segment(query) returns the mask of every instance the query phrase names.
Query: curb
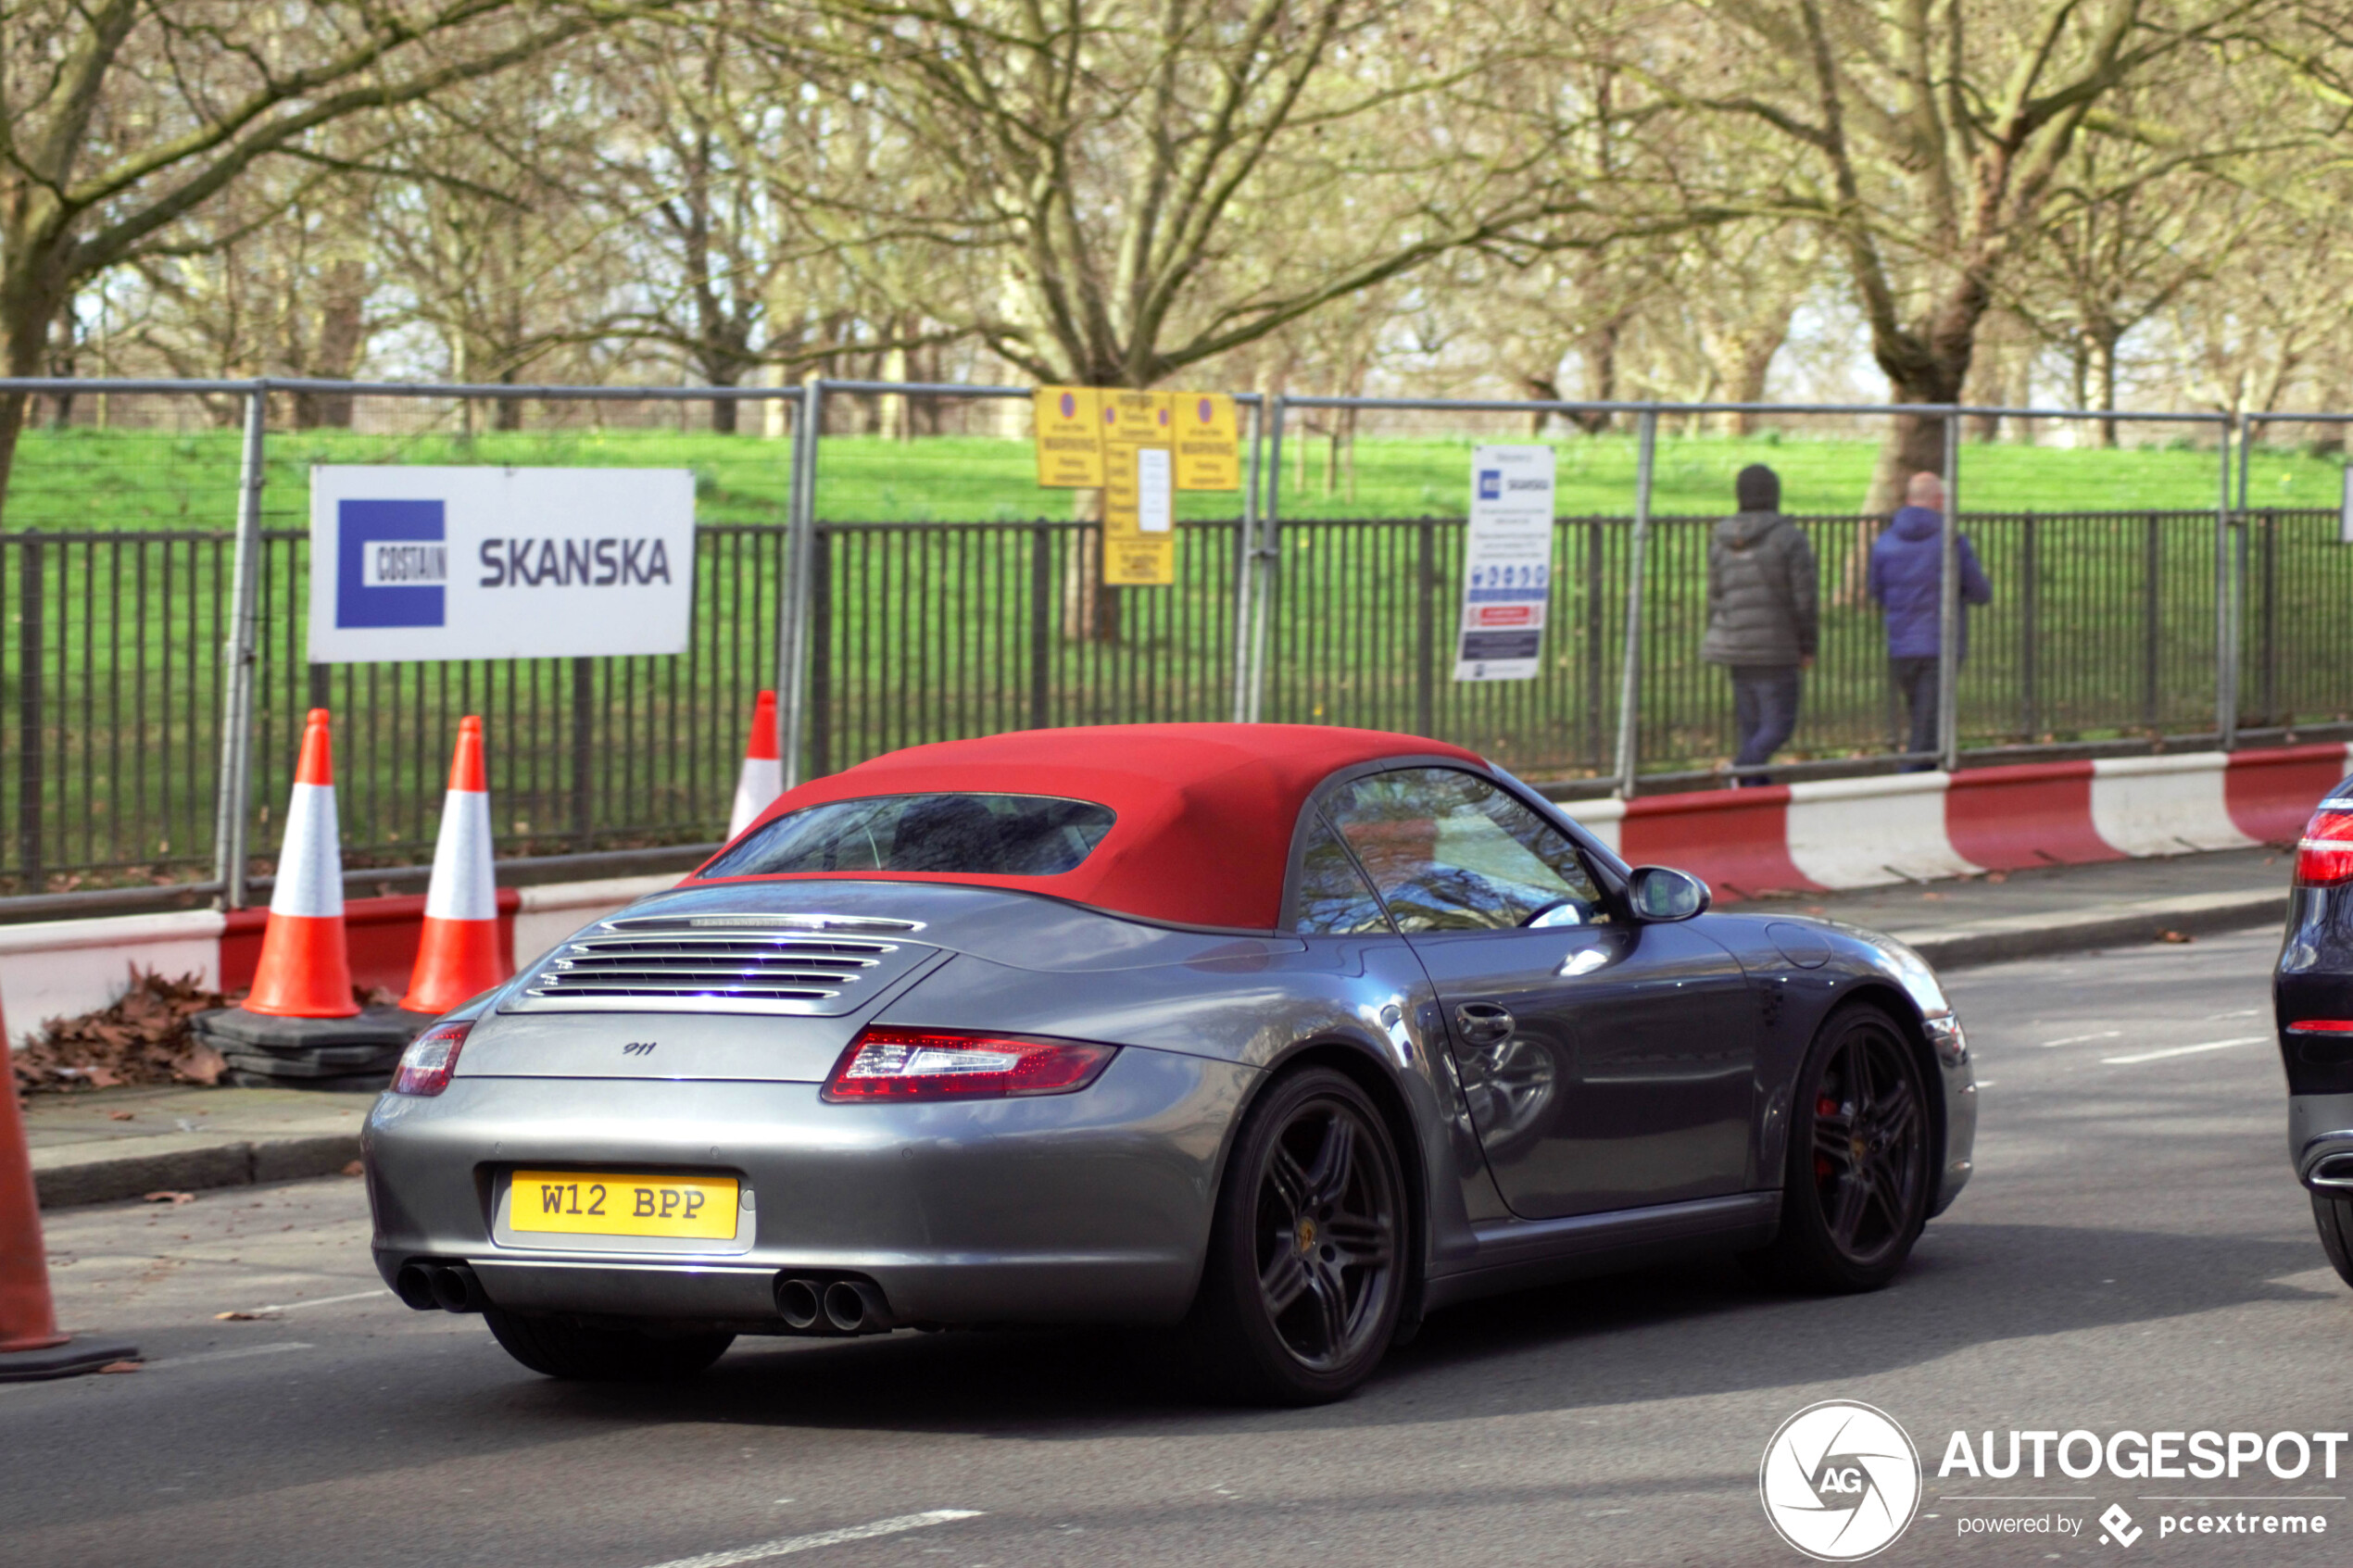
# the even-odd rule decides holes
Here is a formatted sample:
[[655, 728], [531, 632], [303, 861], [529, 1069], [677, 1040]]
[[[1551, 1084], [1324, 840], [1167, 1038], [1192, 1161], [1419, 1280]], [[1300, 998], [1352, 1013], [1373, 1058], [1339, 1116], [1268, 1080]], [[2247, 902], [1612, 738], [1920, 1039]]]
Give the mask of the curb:
[[1915, 934], [1891, 932], [1940, 971], [2117, 945], [2154, 942], [2167, 929], [2192, 935], [2250, 928], [2284, 921], [2288, 895], [2285, 890], [2199, 895], [2169, 899], [2111, 904], [2082, 910], [1998, 918]]
[[360, 1135], [356, 1132], [223, 1143], [203, 1148], [148, 1154], [131, 1153], [35, 1169], [36, 1198], [44, 1210], [68, 1206], [126, 1200], [157, 1189], [199, 1190], [287, 1181], [338, 1173], [360, 1154]]

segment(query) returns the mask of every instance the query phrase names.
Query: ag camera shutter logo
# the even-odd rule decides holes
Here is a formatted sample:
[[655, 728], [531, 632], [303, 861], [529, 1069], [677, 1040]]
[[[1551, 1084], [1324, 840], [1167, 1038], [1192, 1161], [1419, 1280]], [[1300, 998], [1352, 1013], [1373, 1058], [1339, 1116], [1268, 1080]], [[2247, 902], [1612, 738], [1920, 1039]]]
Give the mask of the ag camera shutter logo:
[[1785, 1543], [1820, 1562], [1854, 1562], [1875, 1555], [1900, 1537], [1913, 1519], [1922, 1492], [1921, 1469], [1917, 1449], [1900, 1425], [1876, 1407], [1835, 1399], [1807, 1407], [1784, 1422], [1769, 1440], [1759, 1472], [1760, 1497], [1768, 1520]]

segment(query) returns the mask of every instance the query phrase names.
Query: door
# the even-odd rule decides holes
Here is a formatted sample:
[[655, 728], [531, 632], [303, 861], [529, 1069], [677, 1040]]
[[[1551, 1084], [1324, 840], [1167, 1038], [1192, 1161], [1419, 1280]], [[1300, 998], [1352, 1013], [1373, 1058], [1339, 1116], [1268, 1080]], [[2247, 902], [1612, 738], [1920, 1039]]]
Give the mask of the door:
[[1459, 1075], [1493, 1174], [1513, 1211], [1530, 1218], [1569, 1215], [1740, 1192], [1750, 1185], [1758, 1008], [1730, 952], [1690, 924], [1629, 924], [1603, 896], [1574, 844], [1534, 811], [1493, 784], [1460, 769], [1415, 767], [1374, 774], [1336, 787], [1324, 805], [1429, 973], [1449, 1024]]

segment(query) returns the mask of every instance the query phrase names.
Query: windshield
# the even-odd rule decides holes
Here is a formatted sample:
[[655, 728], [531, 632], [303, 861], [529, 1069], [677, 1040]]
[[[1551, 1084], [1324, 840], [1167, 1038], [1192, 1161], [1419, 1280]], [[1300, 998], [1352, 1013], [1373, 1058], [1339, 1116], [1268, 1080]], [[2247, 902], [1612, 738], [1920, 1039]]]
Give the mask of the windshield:
[[827, 803], [791, 812], [753, 831], [699, 872], [705, 878], [802, 872], [853, 872], [862, 871], [1032, 876], [1056, 875], [1077, 868], [1113, 826], [1116, 814], [1099, 804], [1048, 797], [960, 793], [878, 797]]

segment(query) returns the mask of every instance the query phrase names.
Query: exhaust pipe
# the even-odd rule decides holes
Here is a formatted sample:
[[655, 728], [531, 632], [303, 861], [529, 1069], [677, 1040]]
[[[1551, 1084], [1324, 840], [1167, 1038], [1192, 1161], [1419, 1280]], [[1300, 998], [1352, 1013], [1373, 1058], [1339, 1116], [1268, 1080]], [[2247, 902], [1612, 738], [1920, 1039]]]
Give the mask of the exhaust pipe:
[[775, 1291], [777, 1309], [787, 1326], [797, 1331], [806, 1331], [816, 1327], [823, 1312], [819, 1284], [809, 1280], [794, 1278], [779, 1280]]
[[2326, 1156], [2315, 1162], [2304, 1178], [2309, 1187], [2320, 1192], [2353, 1194], [2353, 1152], [2337, 1152]]
[[837, 1331], [846, 1335], [885, 1332], [888, 1326], [887, 1307], [878, 1290], [865, 1284], [844, 1280], [835, 1282], [826, 1286], [823, 1298], [826, 1320]]
[[439, 1310], [440, 1304], [435, 1296], [428, 1267], [413, 1261], [403, 1265], [396, 1273], [394, 1288], [399, 1298], [411, 1309], [421, 1311]]
[[446, 1311], [454, 1313], [480, 1312], [487, 1302], [477, 1278], [470, 1267], [463, 1263], [433, 1265], [424, 1269], [434, 1302]]

